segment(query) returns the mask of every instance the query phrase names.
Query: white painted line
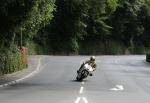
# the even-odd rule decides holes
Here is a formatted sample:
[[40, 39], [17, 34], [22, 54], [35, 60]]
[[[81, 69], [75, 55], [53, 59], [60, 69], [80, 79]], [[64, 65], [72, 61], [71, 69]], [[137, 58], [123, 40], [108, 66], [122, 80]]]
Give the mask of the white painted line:
[[82, 85], [86, 84], [84, 83], [86, 82], [82, 82]]
[[116, 91], [123, 91], [124, 89], [125, 88], [121, 85], [116, 85], [116, 87], [114, 88], [109, 89], [109, 90]]
[[116, 85], [116, 87], [120, 90], [124, 90], [124, 87], [121, 85]]
[[[41, 64], [41, 57], [38, 61], [38, 64], [36, 70], [27, 75], [22, 78], [12, 81], [8, 82], [4, 84], [0, 85], [0, 87], [5, 87], [9, 85], [16, 84], [14, 83], [20, 82], [30, 77], [31, 76], [32, 76], [37, 73], [39, 72]], [[46, 64], [42, 66], [41, 68], [45, 67], [45, 65], [47, 65], [47, 62]]]
[[112, 88], [109, 90], [114, 91], [118, 91], [118, 89], [116, 88]]
[[[41, 61], [41, 57], [38, 62], [38, 65], [36, 70], [22, 78], [16, 80], [14, 81], [19, 82], [33, 75], [39, 71], [41, 64], [40, 59]], [[12, 83], [14, 83], [13, 81]]]
[[81, 97], [77, 97], [76, 101], [73, 103], [79, 103], [79, 102], [81, 99]]
[[82, 94], [83, 92], [84, 87], [80, 87], [80, 89], [79, 93]]
[[85, 103], [89, 103], [87, 99], [84, 97], [82, 98]]

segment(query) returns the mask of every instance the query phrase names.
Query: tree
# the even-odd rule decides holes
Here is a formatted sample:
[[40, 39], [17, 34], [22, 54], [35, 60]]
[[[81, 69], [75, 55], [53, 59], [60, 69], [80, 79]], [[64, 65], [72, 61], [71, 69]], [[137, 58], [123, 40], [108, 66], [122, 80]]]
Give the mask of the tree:
[[[17, 43], [16, 42], [17, 39], [20, 38], [20, 33], [21, 29], [22, 29], [24, 37], [25, 40], [32, 39], [33, 35], [35, 35], [38, 30], [47, 24], [51, 20], [53, 16], [52, 13], [54, 9], [54, 1], [52, 0], [1, 0], [0, 3], [0, 24], [1, 22], [0, 29], [0, 72], [6, 74], [4, 73], [9, 73], [13, 72], [17, 70], [21, 70], [21, 69], [26, 67], [26, 64], [23, 64], [22, 61], [22, 54], [18, 47]], [[24, 46], [25, 44], [27, 42], [24, 42]]]
[[54, 1], [52, 0], [33, 0], [35, 1], [27, 0], [1, 0], [0, 3], [0, 13], [1, 11], [0, 18], [0, 23], [1, 21], [0, 30], [0, 35], [1, 39], [0, 41], [1, 47], [9, 47], [16, 37], [16, 34], [19, 33], [20, 33], [21, 28], [23, 28], [23, 32], [25, 33], [27, 37], [29, 37], [33, 34], [30, 33], [34, 31], [33, 35], [34, 33], [35, 35], [35, 31], [36, 31], [43, 26], [48, 23], [50, 19], [51, 19], [53, 15], [52, 16], [52, 12], [54, 9]]
[[109, 18], [116, 9], [118, 4], [117, 5], [118, 0], [101, 0], [103, 1], [97, 0], [89, 0], [89, 4], [88, 17], [88, 24], [87, 31], [89, 35], [89, 38], [93, 38], [91, 39], [98, 38], [100, 40], [104, 41], [108, 38], [110, 34], [110, 30], [112, 27], [108, 25], [108, 20]]
[[139, 37], [141, 42], [142, 42], [142, 43], [146, 48], [150, 48], [150, 44], [149, 39], [150, 41], [150, 34], [149, 36], [150, 32], [150, 28], [149, 30], [150, 24], [150, 1], [149, 0], [145, 0], [145, 3], [142, 7], [140, 12], [139, 13], [139, 18], [142, 23], [143, 27], [144, 27], [144, 31], [143, 35], [142, 35]]
[[[86, 33], [85, 30], [86, 26], [85, 19], [83, 19], [87, 17], [87, 8], [88, 8], [87, 4], [87, 0], [56, 0], [57, 11], [54, 14], [54, 22], [52, 26], [53, 29], [51, 30], [53, 31], [51, 35], [50, 34], [51, 41], [55, 50], [55, 51], [62, 52], [67, 52], [65, 51], [72, 52], [77, 52], [79, 48], [78, 44], [78, 40], [82, 38]], [[58, 46], [59, 44], [59, 48]]]
[[113, 36], [112, 36], [114, 40], [117, 40], [123, 42], [123, 44], [132, 49], [134, 48], [134, 44], [138, 42], [140, 40], [136, 39], [138, 38], [143, 34], [144, 28], [141, 22], [138, 17], [139, 17], [139, 13], [141, 10], [141, 8], [144, 4], [143, 0], [126, 0], [124, 1], [120, 0], [119, 2], [119, 6], [112, 16], [111, 19], [112, 26], [113, 28], [112, 30]]

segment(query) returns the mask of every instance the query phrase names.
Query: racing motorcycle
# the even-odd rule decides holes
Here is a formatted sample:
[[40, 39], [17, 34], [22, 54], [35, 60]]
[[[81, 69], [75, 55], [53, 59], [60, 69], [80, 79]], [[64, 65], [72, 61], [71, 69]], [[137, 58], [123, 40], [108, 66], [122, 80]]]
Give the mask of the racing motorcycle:
[[77, 74], [76, 80], [78, 81], [81, 81], [89, 76], [92, 76], [93, 68], [92, 70], [91, 64], [90, 66], [87, 62], [86, 64], [82, 64], [84, 65], [82, 66], [80, 72], [78, 69]]

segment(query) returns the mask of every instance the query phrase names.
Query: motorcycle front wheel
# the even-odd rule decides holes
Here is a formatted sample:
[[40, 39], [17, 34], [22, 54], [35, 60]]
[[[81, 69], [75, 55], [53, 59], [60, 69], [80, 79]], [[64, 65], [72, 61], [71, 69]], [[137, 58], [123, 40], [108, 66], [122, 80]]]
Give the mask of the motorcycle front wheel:
[[76, 78], [77, 81], [82, 81], [82, 79], [77, 77]]

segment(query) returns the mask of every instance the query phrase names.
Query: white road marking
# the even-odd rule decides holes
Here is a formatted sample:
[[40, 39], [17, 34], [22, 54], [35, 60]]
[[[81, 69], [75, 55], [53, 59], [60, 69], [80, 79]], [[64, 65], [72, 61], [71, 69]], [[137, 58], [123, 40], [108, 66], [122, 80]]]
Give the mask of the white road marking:
[[23, 80], [33, 75], [38, 72], [41, 65], [41, 57], [38, 61], [38, 65], [35, 71], [34, 71], [22, 78], [12, 81], [9, 82], [4, 84], [0, 85], [0, 87], [6, 87], [6, 86], [14, 84]]
[[86, 84], [84, 83], [86, 82], [82, 82], [82, 85]]
[[116, 85], [116, 87], [120, 90], [124, 90], [124, 87], [121, 85]]
[[[0, 85], [0, 87], [4, 87], [17, 83], [22, 81], [30, 77], [31, 76], [32, 76], [37, 73], [38, 73], [40, 69], [41, 63], [41, 57], [38, 61], [38, 64], [36, 70], [27, 75], [22, 78], [12, 81], [8, 82], [4, 84]], [[49, 63], [47, 63], [41, 67], [42, 68], [43, 68]]]
[[41, 57], [38, 62], [38, 65], [36, 70], [22, 78], [21, 78], [14, 81], [19, 82], [37, 73], [38, 73], [39, 69], [40, 71], [41, 61], [40, 63], [41, 59]]
[[89, 103], [87, 99], [84, 97], [82, 98], [85, 103]]
[[116, 88], [111, 88], [110, 90], [114, 91], [118, 91], [118, 89]]
[[76, 101], [73, 103], [79, 103], [79, 102], [81, 99], [81, 97], [77, 97]]
[[83, 92], [84, 87], [80, 87], [80, 89], [79, 93], [82, 94]]
[[124, 90], [124, 87], [121, 85], [116, 85], [116, 87], [115, 88], [111, 88], [110, 90], [115, 91], [120, 91]]

